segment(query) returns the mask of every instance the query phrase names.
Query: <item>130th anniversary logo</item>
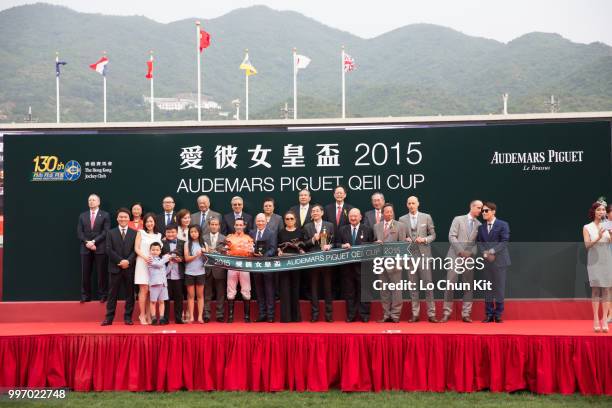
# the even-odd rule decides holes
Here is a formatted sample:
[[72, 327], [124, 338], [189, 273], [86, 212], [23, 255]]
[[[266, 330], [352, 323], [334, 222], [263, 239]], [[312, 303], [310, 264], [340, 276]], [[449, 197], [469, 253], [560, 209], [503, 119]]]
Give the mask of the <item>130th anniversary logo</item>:
[[33, 158], [34, 168], [32, 174], [31, 181], [68, 181], [73, 182], [80, 179], [87, 180], [97, 180], [108, 179], [112, 173], [112, 161], [86, 161], [84, 167], [76, 160], [61, 161], [58, 156], [50, 155], [39, 155]]

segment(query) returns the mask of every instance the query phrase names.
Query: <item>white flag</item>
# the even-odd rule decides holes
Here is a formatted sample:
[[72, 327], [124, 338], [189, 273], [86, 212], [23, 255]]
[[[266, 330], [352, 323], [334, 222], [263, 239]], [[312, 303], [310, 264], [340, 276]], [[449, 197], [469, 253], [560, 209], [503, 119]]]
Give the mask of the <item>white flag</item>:
[[294, 64], [295, 68], [295, 73], [297, 74], [298, 69], [303, 69], [307, 67], [311, 61], [311, 59], [303, 55], [296, 54], [294, 58], [295, 58]]

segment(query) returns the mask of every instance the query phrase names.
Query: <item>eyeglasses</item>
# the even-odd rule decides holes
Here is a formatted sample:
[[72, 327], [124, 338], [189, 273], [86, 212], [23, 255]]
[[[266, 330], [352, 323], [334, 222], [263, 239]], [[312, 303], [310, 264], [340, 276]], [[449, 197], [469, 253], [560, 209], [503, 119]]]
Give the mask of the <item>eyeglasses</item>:
[[490, 209], [483, 209], [482, 211], [483, 213], [487, 213], [491, 211]]

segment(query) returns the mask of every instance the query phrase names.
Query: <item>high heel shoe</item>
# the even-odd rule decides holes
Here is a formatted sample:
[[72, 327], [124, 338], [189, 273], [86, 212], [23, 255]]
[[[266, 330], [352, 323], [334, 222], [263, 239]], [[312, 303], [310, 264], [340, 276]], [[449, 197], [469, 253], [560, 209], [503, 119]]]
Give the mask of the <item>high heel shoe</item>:
[[608, 333], [609, 329], [607, 321], [604, 318], [601, 323], [601, 329], [603, 333]]
[[139, 315], [139, 318], [141, 325], [148, 325], [149, 323], [147, 321], [145, 316], [141, 315]]

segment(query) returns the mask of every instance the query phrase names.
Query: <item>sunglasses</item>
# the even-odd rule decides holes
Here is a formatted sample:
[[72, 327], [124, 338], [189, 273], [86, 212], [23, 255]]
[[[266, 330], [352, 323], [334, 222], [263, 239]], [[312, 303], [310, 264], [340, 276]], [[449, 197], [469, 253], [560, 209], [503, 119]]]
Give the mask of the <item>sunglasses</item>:
[[295, 218], [291, 217], [286, 217], [285, 220], [295, 220]]
[[490, 209], [483, 209], [482, 212], [487, 213], [491, 211]]

